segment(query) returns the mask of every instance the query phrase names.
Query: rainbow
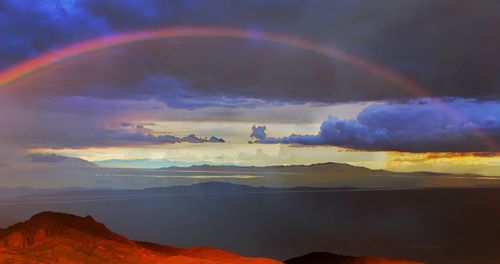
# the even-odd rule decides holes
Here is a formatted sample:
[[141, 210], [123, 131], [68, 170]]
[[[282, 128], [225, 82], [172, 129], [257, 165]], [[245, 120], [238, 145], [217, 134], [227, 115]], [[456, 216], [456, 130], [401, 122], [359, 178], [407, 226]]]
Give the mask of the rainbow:
[[363, 59], [333, 47], [322, 45], [309, 41], [293, 37], [271, 33], [251, 31], [231, 28], [215, 27], [177, 27], [162, 29], [141, 31], [122, 34], [87, 41], [66, 47], [56, 51], [44, 54], [32, 59], [19, 63], [0, 73], [0, 87], [4, 87], [13, 82], [40, 70], [46, 68], [63, 60], [69, 59], [80, 55], [107, 48], [138, 42], [160, 39], [185, 38], [193, 37], [247, 39], [256, 39], [272, 43], [281, 44], [292, 47], [305, 50], [335, 59], [358, 67], [393, 83], [411, 93], [420, 96], [432, 96], [424, 88], [415, 83], [380, 65]]
[[[388, 81], [416, 96], [423, 97], [434, 97], [431, 93], [418, 84], [379, 64], [364, 59], [331, 46], [327, 46], [299, 38], [267, 32], [258, 32], [234, 28], [220, 27], [173, 27], [125, 33], [82, 42], [21, 62], [7, 69], [0, 73], [0, 95], [12, 83], [57, 63], [77, 56], [95, 51], [127, 44], [151, 40], [195, 37], [204, 38], [256, 39], [262, 41], [284, 45], [308, 51], [350, 64]], [[478, 131], [473, 132], [486, 144], [494, 150], [498, 150], [495, 141], [485, 133]], [[435, 104], [452, 115], [457, 120], [462, 121], [465, 119], [447, 107], [445, 102], [436, 99]]]

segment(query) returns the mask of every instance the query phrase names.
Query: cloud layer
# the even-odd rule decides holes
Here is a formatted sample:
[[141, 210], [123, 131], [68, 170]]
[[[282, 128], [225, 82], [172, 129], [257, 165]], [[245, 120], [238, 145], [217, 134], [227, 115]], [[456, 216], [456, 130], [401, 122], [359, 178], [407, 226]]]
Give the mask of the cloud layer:
[[[75, 148], [144, 145], [188, 142], [181, 137], [174, 136], [175, 132], [153, 130], [154, 124], [148, 123], [123, 121], [128, 113], [150, 108], [129, 102], [101, 100], [86, 100], [86, 98], [52, 98], [37, 105], [30, 105], [30, 107], [19, 107], [19, 101], [0, 97], [0, 145], [9, 145], [27, 148]], [[198, 138], [192, 134], [191, 139], [200, 139], [188, 141], [192, 143], [206, 143], [225, 142], [220, 138]]]
[[454, 98], [456, 99], [447, 99], [447, 110], [437, 105], [435, 100], [429, 99], [422, 99], [396, 103], [378, 103], [370, 105], [361, 112], [356, 119], [342, 120], [332, 116], [323, 122], [318, 135], [292, 135], [282, 138], [267, 137], [264, 126], [252, 128], [252, 136], [257, 139], [254, 143], [277, 143], [311, 145], [330, 145], [362, 150], [372, 150], [418, 152], [458, 152], [493, 151], [492, 146], [485, 143], [478, 134], [488, 137], [492, 142], [500, 143], [500, 101], [481, 101]]
[[[393, 2], [377, 0], [346, 1], [342, 0], [310, 2], [298, 1], [220, 1], [216, 3], [203, 1], [104, 1], [96, 0], [74, 1], [35, 1], [31, 2], [10, 0], [0, 2], [0, 66], [7, 67], [18, 61], [67, 45], [89, 39], [129, 31], [181, 25], [208, 25], [229, 26], [288, 34], [335, 46], [381, 64], [424, 85], [436, 96], [497, 97], [500, 80], [497, 73], [500, 63], [495, 56], [499, 51], [500, 34], [495, 30], [500, 18], [496, 13], [500, 5], [499, 1], [481, 0], [471, 2], [467, 0], [423, 1], [404, 0]], [[253, 41], [203, 40], [173, 41], [151, 43], [145, 47], [134, 46], [136, 53], [129, 50], [113, 50], [110, 55], [93, 57], [85, 66], [74, 66], [64, 69], [58, 78], [71, 81], [56, 83], [65, 88], [81, 86], [85, 89], [99, 85], [122, 88], [123, 84], [138, 87], [152, 75], [172, 76], [186, 83], [184, 89], [197, 94], [221, 94], [226, 96], [274, 99], [286, 99], [290, 101], [317, 101], [332, 102], [360, 100], [376, 100], [412, 96], [365, 72], [309, 53]], [[53, 84], [55, 80], [46, 80], [36, 85]], [[51, 87], [36, 87], [43, 92]], [[141, 96], [133, 93], [128, 96]]]

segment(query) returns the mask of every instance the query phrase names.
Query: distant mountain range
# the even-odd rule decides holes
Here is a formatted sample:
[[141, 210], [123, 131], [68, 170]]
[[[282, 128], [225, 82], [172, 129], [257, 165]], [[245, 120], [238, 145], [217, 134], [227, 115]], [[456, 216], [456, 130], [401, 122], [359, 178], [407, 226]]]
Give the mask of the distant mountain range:
[[186, 167], [169, 167], [158, 169], [165, 173], [182, 173], [187, 174], [197, 172], [203, 172], [207, 175], [238, 175], [255, 176], [255, 178], [242, 179], [222, 178], [216, 180], [247, 184], [254, 186], [288, 187], [295, 186], [324, 187], [378, 188], [417, 188], [440, 187], [444, 188], [449, 187], [471, 187], [500, 186], [500, 177], [492, 176], [484, 176], [472, 174], [458, 174], [427, 172], [396, 172], [384, 170], [374, 170], [367, 168], [341, 163], [335, 163], [331, 162], [308, 165], [286, 165], [259, 167], [251, 166], [222, 166], [206, 165]]
[[[483, 176], [471, 174], [456, 174], [425, 172], [395, 172], [383, 170], [376, 170], [339, 163], [327, 163], [308, 165], [269, 166], [264, 167], [219, 165], [196, 165], [188, 167], [179, 167], [173, 166], [156, 169], [116, 168], [103, 168], [69, 159], [59, 160], [59, 156], [51, 157], [59, 167], [47, 167], [53, 163], [45, 161], [42, 165], [47, 165], [25, 173], [14, 169], [0, 179], [0, 185], [11, 184], [16, 181], [21, 181], [28, 186], [37, 186], [84, 187], [88, 189], [143, 189], [166, 186], [190, 185], [209, 182], [222, 182], [259, 187], [263, 186], [271, 188], [291, 188], [303, 186], [321, 188], [405, 189], [428, 188], [485, 187], [500, 187], [500, 176]], [[17, 192], [11, 188], [5, 189], [0, 189], [0, 197]], [[18, 193], [36, 193], [25, 188]], [[73, 163], [77, 163], [79, 167], [69, 167]], [[52, 192], [46, 188], [43, 193]]]
[[109, 159], [107, 160], [94, 161], [93, 163], [101, 167], [110, 168], [133, 168], [152, 169], [164, 167], [169, 167], [173, 166], [178, 167], [189, 167], [195, 165], [219, 165], [215, 163], [200, 162], [196, 163], [190, 162], [174, 161], [164, 160], [142, 159], [125, 160], [121, 159]]
[[89, 161], [80, 158], [70, 157], [63, 156], [54, 154], [43, 154], [35, 153], [30, 155], [31, 162], [37, 163], [41, 163], [50, 164], [50, 163], [55, 164], [57, 163], [60, 166], [66, 167], [83, 168], [90, 168], [97, 167], [97, 165]]
[[10, 198], [24, 196], [35, 195], [33, 194], [39, 195], [43, 195], [59, 193], [75, 191], [84, 190], [88, 190], [84, 188], [75, 187], [67, 188], [56, 188], [48, 189], [42, 188], [20, 187], [0, 187], [0, 199], [3, 198]]
[[23, 187], [15, 188], [0, 188], [0, 191], [6, 191], [0, 198], [9, 199], [14, 199], [18, 202], [25, 200], [42, 199], [64, 199], [71, 198], [72, 200], [85, 199], [89, 197], [98, 198], [134, 197], [151, 196], [184, 195], [200, 195], [223, 194], [238, 194], [261, 193], [286, 192], [306, 192], [344, 190], [353, 190], [356, 188], [329, 188], [307, 187], [278, 188], [258, 187], [222, 182], [206, 182], [190, 185], [184, 185], [164, 187], [158, 187], [142, 189], [123, 190], [105, 189], [66, 188], [64, 189], [36, 189]]
[[[180, 248], [147, 242], [130, 240], [109, 230], [106, 226], [94, 220], [91, 216], [81, 217], [68, 214], [52, 212], [43, 212], [33, 216], [28, 221], [15, 224], [5, 229], [0, 229], [0, 263], [165, 263], [188, 264], [202, 263], [207, 264], [248, 264], [252, 263], [259, 264], [270, 264], [283, 262], [266, 258], [245, 257], [226, 251], [214, 248], [206, 247]], [[314, 253], [284, 261], [288, 264], [300, 264], [343, 263], [347, 264], [406, 263], [417, 263], [417, 262], [394, 260], [382, 258], [370, 257], [357, 258], [344, 256], [340, 256], [327, 253]]]

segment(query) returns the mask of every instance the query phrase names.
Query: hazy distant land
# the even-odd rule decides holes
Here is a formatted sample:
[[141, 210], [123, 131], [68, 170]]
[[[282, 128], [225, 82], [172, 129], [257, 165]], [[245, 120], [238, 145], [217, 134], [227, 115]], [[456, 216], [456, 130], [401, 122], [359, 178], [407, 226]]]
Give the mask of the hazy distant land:
[[205, 165], [186, 167], [172, 167], [156, 169], [112, 168], [103, 168], [83, 162], [79, 164], [59, 164], [53, 167], [42, 167], [34, 169], [12, 168], [12, 172], [5, 168], [0, 181], [0, 186], [8, 187], [27, 186], [45, 189], [79, 187], [95, 189], [139, 189], [163, 186], [186, 185], [211, 181], [224, 182], [254, 186], [279, 187], [318, 187], [383, 188], [387, 189], [398, 188], [458, 187], [500, 187], [500, 177], [494, 176], [484, 176], [469, 174], [455, 174], [424, 172], [394, 172], [383, 170], [376, 170], [339, 163], [328, 163], [308, 165], [273, 166], [263, 167], [225, 166]]

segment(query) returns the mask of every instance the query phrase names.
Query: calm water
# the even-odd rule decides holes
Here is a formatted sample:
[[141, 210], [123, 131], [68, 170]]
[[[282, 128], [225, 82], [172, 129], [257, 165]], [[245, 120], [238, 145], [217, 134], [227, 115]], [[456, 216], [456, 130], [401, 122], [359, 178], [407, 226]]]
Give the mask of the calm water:
[[84, 201], [74, 202], [66, 199], [50, 203], [38, 200], [21, 204], [0, 202], [0, 225], [4, 226], [27, 218], [33, 214], [45, 210], [61, 211], [83, 215], [91, 214], [96, 220], [103, 222], [112, 230], [137, 240], [144, 240], [179, 246], [208, 245], [223, 248], [247, 255], [262, 256], [284, 259], [313, 251], [328, 251], [341, 254], [386, 256], [421, 260], [433, 263], [495, 263], [494, 259], [500, 259], [500, 189], [436, 189], [430, 190], [382, 191], [350, 191], [307, 193], [279, 193], [169, 196], [141, 197], [104, 200], [98, 197], [89, 197]]

